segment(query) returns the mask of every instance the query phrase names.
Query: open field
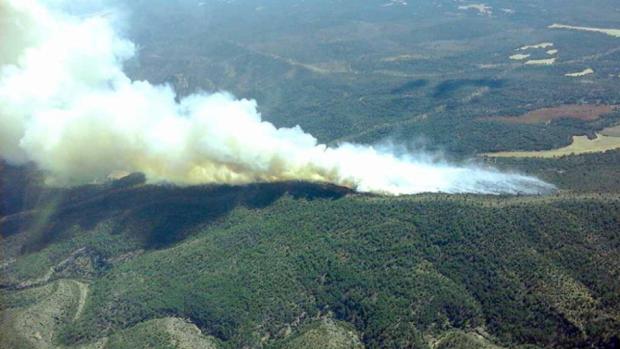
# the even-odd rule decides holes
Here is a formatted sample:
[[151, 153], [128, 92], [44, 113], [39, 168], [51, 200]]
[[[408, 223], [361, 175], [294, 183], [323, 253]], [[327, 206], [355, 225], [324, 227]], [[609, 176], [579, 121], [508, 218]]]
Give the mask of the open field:
[[479, 14], [484, 15], [492, 15], [493, 12], [491, 7], [486, 5], [487, 4], [471, 4], [469, 5], [462, 5], [457, 8], [460, 10], [475, 10], [479, 12]]
[[512, 60], [524, 60], [530, 57], [530, 55], [528, 54], [516, 54], [509, 57]]
[[611, 137], [598, 134], [595, 139], [590, 139], [586, 136], [573, 136], [573, 142], [569, 146], [552, 150], [542, 151], [516, 151], [489, 153], [482, 154], [485, 156], [492, 157], [528, 157], [551, 158], [563, 156], [567, 155], [603, 152], [620, 148], [620, 137]]
[[582, 71], [578, 72], [570, 73], [565, 74], [565, 76], [570, 77], [581, 77], [589, 75], [594, 74], [594, 70], [590, 68], [587, 68]]
[[549, 59], [544, 59], [530, 60], [525, 63], [527, 65], [553, 65], [556, 61], [558, 59], [554, 58], [547, 58]]
[[565, 105], [556, 107], [538, 109], [519, 116], [484, 117], [484, 120], [493, 120], [511, 123], [528, 124], [546, 123], [556, 119], [567, 118], [589, 121], [598, 119], [602, 116], [613, 112], [617, 110], [617, 106], [607, 105]]
[[614, 137], [620, 137], [620, 125], [616, 125], [616, 126], [609, 127], [601, 131], [601, 134], [605, 136]]
[[542, 49], [549, 48], [554, 46], [554, 43], [548, 42], [544, 42], [542, 43], [530, 45], [526, 45], [519, 48], [517, 49], [523, 51], [525, 50], [536, 49]]
[[581, 31], [594, 32], [601, 33], [620, 38], [620, 29], [599, 28], [587, 27], [578, 26], [574, 26], [559, 24], [554, 24], [548, 27], [551, 29], [567, 29]]
[[59, 331], [63, 324], [77, 320], [81, 312], [86, 296], [87, 285], [81, 282], [73, 280], [58, 280], [58, 281], [39, 287], [17, 292], [8, 297], [9, 305], [12, 301], [18, 304], [24, 303], [29, 305], [18, 307], [13, 307], [5, 313], [0, 321], [0, 332], [7, 335], [0, 338], [0, 346], [4, 348], [20, 347], [27, 343], [27, 347], [42, 348], [53, 348], [54, 334]]

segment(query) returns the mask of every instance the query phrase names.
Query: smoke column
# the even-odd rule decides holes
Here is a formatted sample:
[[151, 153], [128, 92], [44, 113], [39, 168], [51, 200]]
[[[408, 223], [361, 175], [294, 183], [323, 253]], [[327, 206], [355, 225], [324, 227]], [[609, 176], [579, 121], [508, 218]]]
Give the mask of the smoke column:
[[471, 193], [536, 193], [549, 190], [551, 186], [534, 178], [472, 167], [459, 167], [419, 160], [411, 156], [401, 156], [369, 146], [348, 144], [332, 147], [318, 144], [316, 139], [299, 128], [278, 128], [262, 120], [253, 100], [238, 100], [226, 93], [192, 95], [177, 102], [175, 92], [168, 86], [157, 86], [144, 81], [131, 81], [122, 70], [123, 62], [135, 55], [134, 45], [117, 34], [108, 19], [102, 17], [78, 18], [52, 10], [37, 0], [0, 0], [0, 156], [12, 163], [36, 162], [42, 169], [49, 171], [57, 183], [67, 184], [84, 183], [105, 178], [114, 171], [143, 172], [151, 182], [165, 181], [181, 184], [222, 183], [242, 183], [287, 180], [301, 180], [329, 182], [371, 192], [394, 194], [406, 194], [424, 192]]

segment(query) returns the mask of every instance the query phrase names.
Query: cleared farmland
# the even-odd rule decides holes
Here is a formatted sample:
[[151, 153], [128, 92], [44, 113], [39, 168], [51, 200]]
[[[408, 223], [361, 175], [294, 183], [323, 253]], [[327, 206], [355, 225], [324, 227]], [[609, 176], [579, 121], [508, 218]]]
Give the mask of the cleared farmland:
[[606, 114], [614, 112], [619, 107], [612, 105], [597, 105], [589, 104], [587, 105], [566, 105], [555, 107], [538, 109], [519, 116], [509, 116], [487, 117], [483, 118], [483, 120], [489, 120], [523, 124], [536, 124], [549, 122], [556, 119], [567, 118], [578, 119], [588, 121], [595, 120]]
[[548, 158], [552, 158], [570, 155], [576, 155], [580, 154], [604, 152], [606, 151], [620, 148], [620, 137], [612, 137], [599, 134], [595, 139], [590, 139], [586, 136], [574, 136], [573, 141], [569, 146], [552, 150], [542, 151], [516, 151], [489, 153], [482, 154], [483, 156], [492, 157], [517, 157]]

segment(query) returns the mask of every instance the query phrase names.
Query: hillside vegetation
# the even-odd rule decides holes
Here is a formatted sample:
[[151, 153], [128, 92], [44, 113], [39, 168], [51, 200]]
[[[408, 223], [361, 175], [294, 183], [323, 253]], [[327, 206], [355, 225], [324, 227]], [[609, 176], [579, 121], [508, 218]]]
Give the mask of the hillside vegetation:
[[[538, 347], [613, 347], [618, 344], [620, 317], [620, 196], [609, 194], [561, 194], [545, 197], [505, 197], [430, 195], [392, 198], [355, 194], [343, 188], [303, 183], [260, 184], [241, 187], [202, 187], [180, 188], [143, 185], [138, 181], [40, 193], [38, 205], [2, 218], [3, 248], [3, 294], [2, 347], [136, 347], [131, 343], [159, 343], [160, 347], [179, 347], [188, 340], [217, 347], [326, 348], [325, 342], [336, 348], [456, 348], [533, 346]], [[39, 327], [23, 330], [25, 316]]]

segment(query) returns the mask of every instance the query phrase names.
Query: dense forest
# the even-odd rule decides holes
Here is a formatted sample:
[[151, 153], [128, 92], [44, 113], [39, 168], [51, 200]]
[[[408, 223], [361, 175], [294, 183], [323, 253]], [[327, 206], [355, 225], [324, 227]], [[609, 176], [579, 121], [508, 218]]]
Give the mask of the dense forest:
[[[213, 347], [313, 347], [311, 338], [328, 336], [345, 347], [392, 348], [456, 347], [469, 343], [470, 347], [616, 347], [620, 331], [619, 310], [620, 204], [617, 195], [566, 193], [537, 197], [500, 197], [431, 194], [393, 198], [358, 194], [344, 188], [318, 184], [288, 183], [181, 188], [145, 185], [138, 175], [116, 182], [57, 191], [30, 189], [31, 201], [23, 201], [23, 213], [6, 216], [1, 220], [5, 252], [2, 284], [5, 316], [2, 325], [4, 346], [11, 347], [31, 331], [49, 331], [51, 342], [68, 347], [107, 342], [108, 347], [129, 347], [131, 343], [166, 343], [166, 331], [157, 330], [174, 320], [148, 321], [155, 319], [180, 319], [177, 328], [196, 326]], [[47, 300], [66, 303], [64, 311], [26, 331], [18, 322]], [[76, 305], [66, 280], [73, 280], [89, 289], [82, 305]]]

